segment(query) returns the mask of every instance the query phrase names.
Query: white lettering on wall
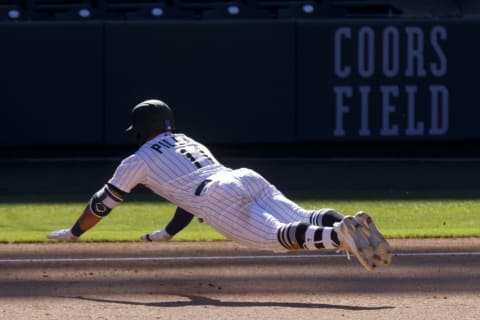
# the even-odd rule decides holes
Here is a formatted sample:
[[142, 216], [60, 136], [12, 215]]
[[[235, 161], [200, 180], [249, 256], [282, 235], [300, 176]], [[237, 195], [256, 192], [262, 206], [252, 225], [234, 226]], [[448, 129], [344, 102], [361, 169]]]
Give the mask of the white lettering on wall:
[[399, 50], [400, 46], [399, 39], [399, 33], [397, 28], [391, 26], [384, 29], [383, 35], [383, 63], [382, 67], [384, 75], [389, 78], [393, 78], [397, 76], [399, 72], [400, 66], [399, 56], [400, 54]]
[[424, 123], [419, 121], [417, 122], [415, 121], [416, 117], [415, 107], [416, 105], [415, 100], [417, 91], [417, 87], [413, 85], [406, 85], [405, 89], [407, 96], [407, 127], [404, 133], [408, 136], [422, 136], [424, 133]]
[[442, 85], [430, 85], [429, 89], [431, 93], [432, 101], [431, 113], [432, 125], [429, 131], [430, 135], [443, 135], [448, 131], [449, 121], [448, 113], [449, 109], [448, 100], [448, 91], [446, 87]]
[[407, 45], [406, 49], [407, 65], [405, 72], [405, 75], [409, 77], [422, 77], [426, 76], [426, 72], [424, 64], [424, 37], [423, 30], [418, 27], [406, 27], [405, 31], [407, 35]]
[[437, 77], [441, 77], [446, 75], [447, 69], [447, 59], [445, 53], [440, 45], [439, 40], [445, 41], [447, 38], [447, 32], [444, 26], [436, 26], [432, 29], [431, 36], [431, 41], [432, 47], [434, 51], [438, 57], [438, 62], [431, 62], [430, 69], [432, 74]]
[[398, 135], [398, 125], [390, 125], [390, 119], [391, 113], [395, 113], [396, 109], [395, 105], [391, 102], [392, 97], [398, 97], [399, 91], [397, 86], [380, 86], [380, 89], [382, 97], [382, 126], [380, 130], [380, 135], [385, 136], [394, 136]]
[[351, 39], [351, 29], [344, 27], [336, 30], [335, 35], [334, 55], [335, 59], [335, 64], [334, 62], [336, 76], [340, 78], [347, 78], [351, 73], [351, 67], [342, 65], [342, 45], [343, 39]]
[[[405, 136], [409, 137], [424, 136], [440, 136], [448, 133], [449, 125], [450, 98], [448, 88], [440, 82], [447, 74], [447, 57], [445, 47], [448, 34], [445, 26], [390, 25], [381, 27], [375, 26], [341, 27], [336, 29], [334, 35], [334, 73], [336, 80], [333, 86], [335, 109], [335, 123], [332, 134], [336, 137], [354, 136], [365, 137], [381, 136], [386, 137]], [[434, 79], [435, 83], [430, 82]]]
[[359, 89], [360, 94], [361, 98], [361, 123], [359, 133], [360, 136], [370, 136], [369, 121], [369, 99], [369, 94], [371, 90], [371, 86], [360, 86]]
[[372, 76], [374, 72], [374, 60], [375, 56], [374, 47], [374, 37], [375, 37], [373, 29], [369, 27], [361, 27], [358, 33], [358, 54], [357, 52], [358, 60], [358, 71], [360, 76], [364, 78], [368, 78]]
[[334, 87], [335, 94], [336, 98], [336, 124], [334, 132], [334, 136], [345, 136], [345, 130], [343, 124], [344, 114], [349, 112], [349, 107], [344, 104], [344, 97], [352, 97], [353, 93], [352, 91], [352, 87], [346, 86], [340, 86], [338, 87]]
[[[449, 129], [449, 96], [448, 89], [443, 85], [429, 85], [420, 89], [428, 94], [427, 105], [423, 106], [428, 109], [426, 113], [427, 119], [418, 119], [417, 102], [419, 87], [415, 85], [400, 86], [396, 85], [384, 85], [377, 87], [376, 86], [334, 86], [335, 102], [335, 126], [333, 134], [337, 137], [343, 137], [347, 135], [347, 128], [345, 128], [345, 119], [352, 116], [354, 104], [360, 101], [358, 113], [359, 117], [353, 118], [357, 122], [358, 136], [370, 136], [375, 135], [388, 137], [395, 136], [423, 136], [427, 134], [433, 136], [444, 135]], [[378, 97], [379, 105], [375, 113], [370, 112], [374, 103], [371, 102], [372, 97]], [[372, 131], [370, 121], [380, 123], [378, 130]], [[406, 104], [399, 103], [399, 99], [403, 94], [407, 100]], [[425, 129], [425, 120], [431, 124], [427, 133]]]

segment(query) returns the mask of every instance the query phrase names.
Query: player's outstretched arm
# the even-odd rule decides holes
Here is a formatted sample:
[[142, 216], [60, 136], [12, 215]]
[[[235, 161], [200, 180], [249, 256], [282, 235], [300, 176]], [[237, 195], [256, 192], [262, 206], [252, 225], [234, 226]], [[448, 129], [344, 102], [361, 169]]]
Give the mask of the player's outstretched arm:
[[182, 230], [191, 222], [193, 218], [193, 214], [181, 208], [179, 206], [176, 210], [174, 215], [168, 224], [163, 228], [159, 230], [153, 231], [149, 233], [142, 236], [140, 240], [149, 241], [167, 241], [171, 239], [175, 235]]
[[78, 239], [82, 234], [90, 229], [96, 225], [101, 219], [101, 218], [97, 216], [93, 213], [88, 204], [82, 214], [71, 228], [54, 231], [47, 236], [49, 239], [53, 239], [67, 241], [73, 241]]
[[81, 235], [95, 226], [100, 220], [108, 215], [114, 207], [123, 201], [123, 193], [112, 185], [107, 184], [93, 195], [82, 214], [71, 228], [54, 231], [47, 236], [49, 239], [53, 239], [67, 241], [72, 241], [78, 239]]

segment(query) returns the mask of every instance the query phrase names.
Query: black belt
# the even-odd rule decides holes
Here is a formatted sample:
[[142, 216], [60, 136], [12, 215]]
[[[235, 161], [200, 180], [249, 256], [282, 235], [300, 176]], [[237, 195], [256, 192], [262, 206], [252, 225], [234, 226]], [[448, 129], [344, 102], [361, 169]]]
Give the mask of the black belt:
[[213, 180], [207, 179], [203, 181], [199, 184], [194, 193], [195, 195], [196, 196], [200, 196], [203, 190], [208, 183], [212, 181]]

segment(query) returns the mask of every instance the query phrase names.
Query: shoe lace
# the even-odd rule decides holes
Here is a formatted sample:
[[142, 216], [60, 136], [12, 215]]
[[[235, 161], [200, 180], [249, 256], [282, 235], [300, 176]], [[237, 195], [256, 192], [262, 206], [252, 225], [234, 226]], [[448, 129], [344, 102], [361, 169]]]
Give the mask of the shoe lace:
[[342, 253], [346, 254], [347, 258], [347, 260], [350, 260], [350, 253], [348, 249], [349, 248], [343, 247], [345, 246], [340, 245], [336, 251], [336, 253]]

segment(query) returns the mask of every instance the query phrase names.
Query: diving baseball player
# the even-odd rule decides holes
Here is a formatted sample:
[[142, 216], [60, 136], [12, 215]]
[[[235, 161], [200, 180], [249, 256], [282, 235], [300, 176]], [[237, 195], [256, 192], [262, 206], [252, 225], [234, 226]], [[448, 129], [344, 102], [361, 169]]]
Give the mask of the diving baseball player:
[[109, 181], [92, 196], [83, 213], [71, 228], [55, 231], [48, 235], [50, 239], [75, 240], [109, 214], [135, 186], [142, 184], [153, 192], [178, 206], [173, 219], [166, 227], [142, 236], [143, 240], [167, 240], [189, 223], [194, 215], [231, 240], [247, 246], [275, 251], [302, 249], [310, 250], [337, 249], [354, 254], [362, 265], [370, 271], [379, 266], [389, 266], [392, 256], [389, 244], [378, 230], [368, 213], [360, 212], [352, 216], [344, 216], [333, 209], [305, 210], [287, 198], [257, 172], [245, 168], [233, 169], [223, 166], [204, 145], [181, 133], [174, 132], [174, 115], [168, 105], [159, 100], [145, 100], [132, 109], [132, 125], [126, 130], [134, 135], [140, 146], [136, 152], [122, 161]]

